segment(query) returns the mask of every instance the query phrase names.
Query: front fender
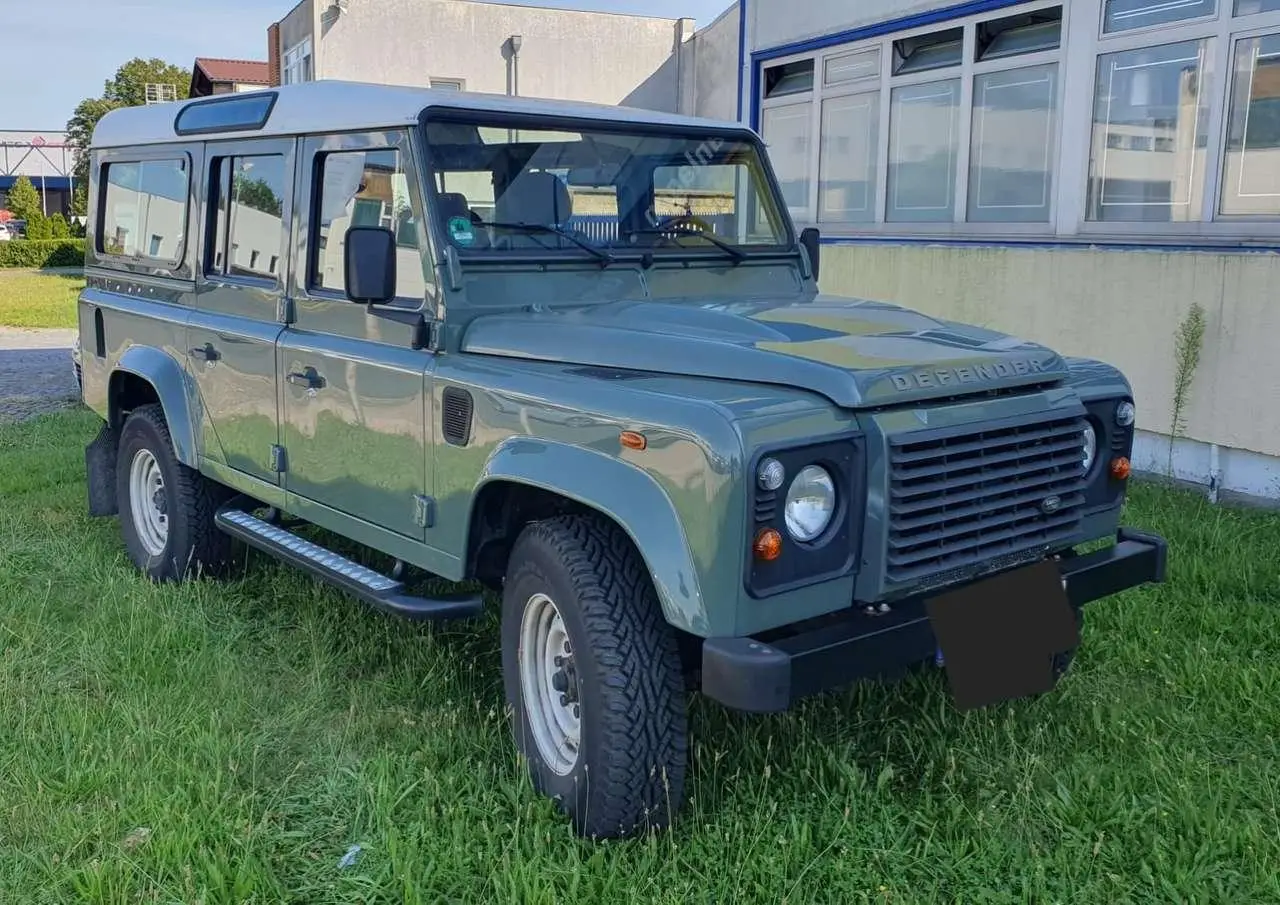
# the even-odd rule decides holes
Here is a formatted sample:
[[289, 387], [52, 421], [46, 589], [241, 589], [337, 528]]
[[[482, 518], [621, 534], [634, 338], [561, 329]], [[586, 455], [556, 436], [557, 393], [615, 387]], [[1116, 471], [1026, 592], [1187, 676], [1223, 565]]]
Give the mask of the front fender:
[[[115, 367], [112, 377], [113, 384], [118, 373], [129, 373], [146, 381], [154, 388], [162, 406], [177, 458], [183, 464], [193, 468], [198, 467], [196, 438], [185, 371], [170, 355], [152, 347], [135, 345], [126, 350]], [[116, 396], [113, 386], [109, 395], [111, 424], [118, 424], [118, 414], [115, 410]]]
[[571, 499], [614, 520], [630, 536], [650, 572], [666, 619], [673, 626], [704, 637], [712, 633], [713, 628], [680, 517], [668, 495], [652, 477], [632, 464], [592, 450], [549, 441], [520, 437], [503, 442], [490, 456], [476, 489], [476, 499], [485, 485], [497, 481], [508, 481], [534, 487]]

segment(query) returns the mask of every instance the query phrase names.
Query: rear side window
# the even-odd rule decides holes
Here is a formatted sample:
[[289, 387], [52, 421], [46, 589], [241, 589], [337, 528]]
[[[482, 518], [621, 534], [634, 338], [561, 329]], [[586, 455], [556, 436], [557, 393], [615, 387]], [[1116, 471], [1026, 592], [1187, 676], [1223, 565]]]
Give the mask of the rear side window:
[[153, 260], [171, 265], [181, 264], [185, 253], [190, 177], [186, 159], [177, 158], [132, 162], [113, 162], [105, 165], [103, 173], [103, 192], [98, 227], [97, 250], [102, 254]]
[[216, 212], [206, 266], [207, 273], [252, 278], [275, 282], [281, 277], [279, 262], [284, 236], [283, 214], [285, 187], [285, 161], [282, 155], [255, 155], [216, 158], [213, 164], [214, 208]]

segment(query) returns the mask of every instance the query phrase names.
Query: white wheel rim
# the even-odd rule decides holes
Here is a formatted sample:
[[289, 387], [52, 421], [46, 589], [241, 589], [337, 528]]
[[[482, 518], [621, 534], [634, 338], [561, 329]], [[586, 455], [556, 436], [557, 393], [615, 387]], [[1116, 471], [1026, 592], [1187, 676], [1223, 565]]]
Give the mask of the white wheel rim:
[[168, 536], [167, 497], [162, 473], [156, 458], [149, 450], [141, 449], [134, 456], [130, 465], [129, 488], [129, 499], [132, 518], [138, 536], [146, 552], [153, 557], [162, 556], [166, 547]]
[[540, 755], [549, 768], [562, 777], [569, 774], [578, 762], [581, 738], [580, 697], [572, 650], [565, 625], [553, 601], [545, 594], [537, 593], [526, 602], [521, 624], [519, 643], [519, 667], [525, 713]]

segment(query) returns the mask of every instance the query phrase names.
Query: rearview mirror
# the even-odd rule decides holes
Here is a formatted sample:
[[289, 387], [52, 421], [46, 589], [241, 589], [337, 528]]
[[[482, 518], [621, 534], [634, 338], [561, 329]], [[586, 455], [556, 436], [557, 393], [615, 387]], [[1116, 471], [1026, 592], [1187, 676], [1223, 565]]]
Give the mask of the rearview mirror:
[[813, 277], [816, 283], [819, 273], [820, 243], [820, 233], [817, 228], [809, 227], [802, 231], [800, 237], [800, 243], [804, 248], [808, 256]]
[[392, 230], [379, 227], [358, 226], [349, 228], [345, 235], [344, 270], [344, 282], [346, 295], [353, 302], [368, 304], [386, 303], [395, 297], [396, 283], [396, 237]]

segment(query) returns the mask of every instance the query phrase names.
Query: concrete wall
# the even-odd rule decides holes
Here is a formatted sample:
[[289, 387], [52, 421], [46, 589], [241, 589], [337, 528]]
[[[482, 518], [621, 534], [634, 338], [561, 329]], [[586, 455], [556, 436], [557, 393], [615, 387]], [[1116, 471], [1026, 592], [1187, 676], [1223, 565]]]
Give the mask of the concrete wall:
[[1233, 451], [1224, 469], [1225, 488], [1258, 495], [1280, 496], [1280, 436], [1280, 369], [1271, 366], [1280, 329], [1280, 308], [1275, 304], [1274, 287], [1280, 284], [1280, 253], [1207, 253], [1058, 248], [970, 247], [917, 244], [840, 244], [824, 246], [821, 284], [824, 292], [890, 301], [943, 317], [996, 329], [1051, 346], [1063, 354], [1101, 359], [1121, 368], [1135, 388], [1139, 428], [1149, 434], [1134, 457], [1139, 468], [1166, 470], [1175, 376], [1174, 333], [1194, 301], [1204, 307], [1208, 329], [1185, 413], [1187, 442], [1179, 445], [1175, 476], [1208, 483], [1206, 444], [1217, 444]]
[[285, 51], [294, 46], [309, 36], [313, 36], [317, 26], [314, 0], [302, 0], [278, 23], [279, 29], [279, 53], [281, 57]]
[[675, 111], [680, 86], [678, 60], [674, 57], [682, 21], [678, 20], [506, 5], [468, 0], [350, 0], [347, 10], [328, 26], [316, 22], [315, 77], [425, 86], [433, 79], [465, 79], [466, 90], [504, 94], [509, 91], [511, 74], [506, 41], [516, 33], [524, 38], [519, 57], [519, 94], [615, 104], [624, 103]]
[[735, 74], [737, 68], [739, 47], [739, 9], [735, 2], [707, 27], [699, 30], [681, 49], [681, 98], [678, 112], [732, 121], [737, 120], [737, 82]]

